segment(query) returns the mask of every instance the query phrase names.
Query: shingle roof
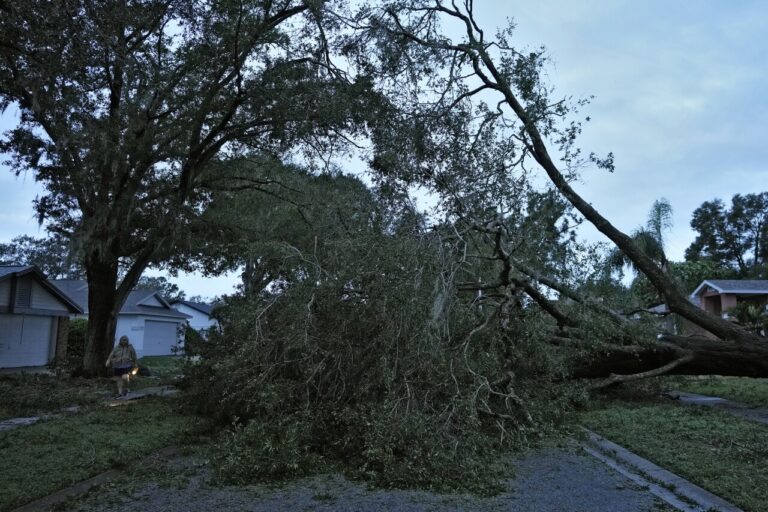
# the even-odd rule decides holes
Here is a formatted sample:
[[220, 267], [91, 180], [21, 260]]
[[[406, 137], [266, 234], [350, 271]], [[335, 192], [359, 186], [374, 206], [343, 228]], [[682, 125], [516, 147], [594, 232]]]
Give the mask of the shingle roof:
[[28, 265], [26, 266], [0, 266], [0, 278], [10, 275], [28, 271], [33, 269], [33, 266]]
[[19, 276], [30, 274], [50, 293], [54, 296], [68, 308], [71, 313], [83, 313], [82, 309], [79, 305], [79, 302], [64, 291], [53, 284], [37, 267], [30, 265], [22, 266], [17, 265], [13, 266], [0, 266], [0, 280], [10, 277], [14, 275]]
[[[134, 290], [129, 293], [120, 311], [120, 314], [141, 314], [174, 318], [183, 319], [189, 318], [189, 316], [173, 309], [168, 305], [157, 290]], [[78, 303], [86, 314], [88, 313], [88, 293], [87, 282], [83, 280], [55, 280], [51, 282]], [[149, 306], [141, 303], [154, 295], [165, 306]]]
[[187, 306], [209, 316], [211, 315], [213, 309], [213, 305], [209, 304], [188, 301], [182, 300], [176, 300], [171, 304], [182, 304]]
[[704, 280], [691, 295], [696, 295], [707, 286], [711, 287], [721, 293], [742, 294], [768, 294], [768, 280]]

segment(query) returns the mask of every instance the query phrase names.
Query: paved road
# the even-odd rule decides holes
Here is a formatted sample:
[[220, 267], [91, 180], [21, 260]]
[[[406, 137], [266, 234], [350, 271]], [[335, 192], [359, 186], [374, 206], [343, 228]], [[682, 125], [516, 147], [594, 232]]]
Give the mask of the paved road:
[[670, 510], [646, 490], [639, 487], [593, 458], [572, 447], [548, 448], [531, 453], [515, 462], [516, 478], [508, 480], [506, 492], [490, 498], [480, 498], [468, 495], [444, 495], [421, 491], [372, 490], [337, 475], [309, 478], [280, 487], [218, 488], [207, 485], [208, 470], [195, 465], [200, 463], [191, 457], [184, 457], [168, 462], [167, 474], [174, 473], [186, 476], [174, 485], [160, 484], [150, 481], [126, 482], [95, 490], [81, 500], [67, 503], [67, 509], [82, 512], [134, 512], [138, 510], [151, 510], [155, 512], [207, 512], [211, 510], [259, 512], [317, 511], [424, 512], [428, 511], [603, 512], [644, 512]]

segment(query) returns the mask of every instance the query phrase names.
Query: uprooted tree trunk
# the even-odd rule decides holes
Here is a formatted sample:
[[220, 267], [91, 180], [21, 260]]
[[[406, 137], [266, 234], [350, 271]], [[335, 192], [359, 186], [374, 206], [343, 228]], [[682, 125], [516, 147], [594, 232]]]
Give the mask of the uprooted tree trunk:
[[625, 382], [665, 374], [690, 375], [717, 375], [755, 377], [768, 377], [768, 340], [761, 344], [740, 345], [704, 338], [663, 335], [657, 345], [641, 346], [614, 347], [606, 351], [593, 354], [577, 362], [570, 377], [581, 379], [606, 379], [591, 387], [596, 388], [616, 383]]

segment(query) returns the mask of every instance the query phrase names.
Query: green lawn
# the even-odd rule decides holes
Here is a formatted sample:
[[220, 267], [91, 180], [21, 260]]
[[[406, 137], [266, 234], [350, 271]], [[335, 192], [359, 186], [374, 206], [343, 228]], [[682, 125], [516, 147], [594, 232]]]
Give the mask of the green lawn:
[[169, 383], [175, 380], [176, 376], [181, 374], [184, 356], [146, 356], [139, 359], [139, 365], [144, 366], [150, 369], [153, 378], [159, 379], [165, 383]]
[[76, 405], [82, 406], [97, 403], [115, 393], [113, 383], [106, 379], [71, 379], [39, 374], [12, 374], [0, 376], [0, 420], [15, 417], [31, 416], [49, 412], [54, 412], [65, 407]]
[[101, 406], [87, 412], [18, 429], [0, 434], [0, 511], [9, 510], [114, 467], [123, 467], [140, 457], [169, 445], [186, 444], [206, 425], [200, 418], [183, 414], [177, 410], [175, 400], [159, 399], [142, 400], [118, 407]]
[[681, 377], [669, 378], [667, 382], [668, 387], [682, 391], [720, 397], [760, 407], [768, 407], [768, 379], [762, 379], [739, 377], [709, 376], [705, 377]]
[[[114, 395], [117, 390], [115, 383], [109, 378], [89, 379], [50, 375], [21, 373], [15, 374], [0, 375], [0, 420], [8, 418], [30, 416], [57, 412], [63, 408], [75, 405], [84, 406], [95, 404]], [[148, 377], [135, 377], [129, 386], [133, 390], [174, 383], [181, 370], [183, 363], [183, 356], [150, 356], [139, 359], [139, 363], [150, 369], [152, 375]]]
[[703, 407], [681, 405], [656, 401], [603, 401], [592, 410], [582, 413], [581, 420], [584, 425], [611, 440], [749, 511], [768, 512], [768, 427], [731, 416], [724, 412]]

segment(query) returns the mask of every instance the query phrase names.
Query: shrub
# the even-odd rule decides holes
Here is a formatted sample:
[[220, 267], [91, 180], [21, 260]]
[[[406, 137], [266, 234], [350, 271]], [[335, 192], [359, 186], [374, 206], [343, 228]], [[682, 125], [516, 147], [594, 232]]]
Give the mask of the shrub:
[[70, 319], [69, 325], [66, 357], [63, 363], [64, 369], [73, 370], [82, 366], [85, 349], [87, 330], [87, 319], [81, 318]]

